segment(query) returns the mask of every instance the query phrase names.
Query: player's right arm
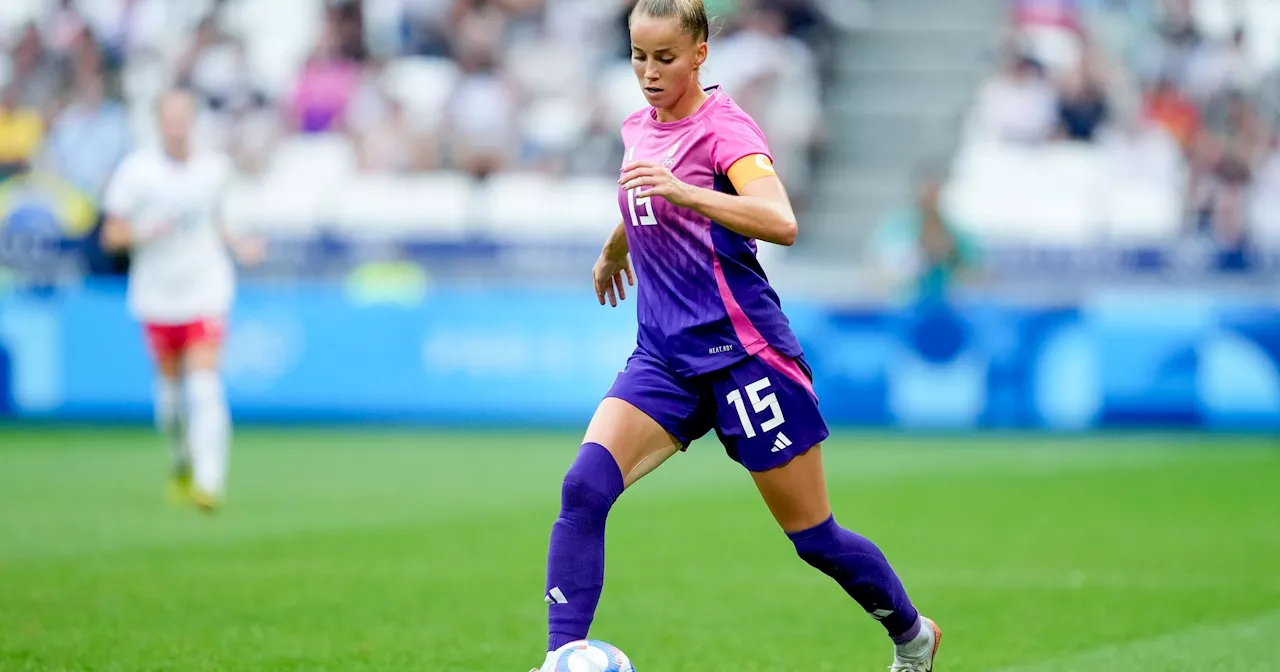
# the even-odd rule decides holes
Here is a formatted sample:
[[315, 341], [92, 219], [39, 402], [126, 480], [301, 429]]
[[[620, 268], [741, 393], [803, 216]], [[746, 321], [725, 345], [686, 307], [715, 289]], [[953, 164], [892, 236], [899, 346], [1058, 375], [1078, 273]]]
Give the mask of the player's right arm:
[[620, 221], [604, 244], [601, 254], [593, 269], [594, 284], [600, 306], [605, 304], [607, 296], [610, 306], [616, 307], [619, 299], [626, 300], [625, 288], [628, 284], [634, 286], [635, 280], [628, 256], [629, 250], [624, 222]]
[[141, 179], [137, 157], [128, 157], [119, 167], [108, 184], [103, 201], [105, 220], [100, 238], [103, 248], [109, 252], [120, 253], [165, 234], [170, 227], [168, 222], [157, 222], [145, 228], [135, 221], [142, 189]]
[[108, 214], [101, 233], [101, 241], [104, 249], [113, 253], [122, 253], [133, 247], [140, 242], [134, 234], [129, 220], [117, 215]]

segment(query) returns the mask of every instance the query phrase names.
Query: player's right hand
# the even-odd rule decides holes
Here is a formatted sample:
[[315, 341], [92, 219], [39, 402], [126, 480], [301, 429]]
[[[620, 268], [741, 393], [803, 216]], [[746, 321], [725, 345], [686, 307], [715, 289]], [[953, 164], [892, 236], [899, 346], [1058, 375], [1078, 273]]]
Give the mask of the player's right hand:
[[593, 272], [594, 285], [600, 305], [605, 305], [607, 297], [610, 307], [616, 307], [619, 299], [625, 300], [626, 296], [625, 286], [635, 284], [635, 280], [629, 259], [625, 254], [620, 260], [610, 258], [603, 253], [594, 265]]

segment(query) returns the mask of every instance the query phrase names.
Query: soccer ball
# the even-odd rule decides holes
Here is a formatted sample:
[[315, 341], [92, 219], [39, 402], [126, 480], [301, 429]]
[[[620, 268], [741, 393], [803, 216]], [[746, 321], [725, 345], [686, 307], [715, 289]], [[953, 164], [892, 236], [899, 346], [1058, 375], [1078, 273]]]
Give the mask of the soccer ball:
[[626, 655], [615, 646], [599, 640], [579, 640], [564, 645], [553, 653], [553, 667], [549, 672], [634, 672], [635, 669]]

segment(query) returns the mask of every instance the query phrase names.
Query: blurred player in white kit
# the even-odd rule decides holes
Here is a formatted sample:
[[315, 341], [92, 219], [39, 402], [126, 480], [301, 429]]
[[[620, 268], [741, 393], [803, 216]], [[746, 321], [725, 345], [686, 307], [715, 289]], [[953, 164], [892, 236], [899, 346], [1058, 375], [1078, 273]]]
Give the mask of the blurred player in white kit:
[[230, 418], [219, 368], [224, 319], [231, 309], [235, 286], [232, 253], [244, 263], [258, 262], [263, 250], [259, 240], [233, 237], [221, 220], [221, 204], [234, 170], [230, 159], [221, 153], [196, 147], [190, 138], [198, 107], [193, 95], [183, 91], [169, 91], [156, 102], [161, 147], [137, 149], [122, 162], [108, 186], [104, 199], [106, 219], [102, 234], [103, 246], [112, 252], [130, 252], [128, 308], [143, 325], [158, 371], [154, 402], [156, 425], [173, 446], [173, 469], [169, 486], [171, 496], [209, 511], [216, 508], [224, 498], [229, 454]]

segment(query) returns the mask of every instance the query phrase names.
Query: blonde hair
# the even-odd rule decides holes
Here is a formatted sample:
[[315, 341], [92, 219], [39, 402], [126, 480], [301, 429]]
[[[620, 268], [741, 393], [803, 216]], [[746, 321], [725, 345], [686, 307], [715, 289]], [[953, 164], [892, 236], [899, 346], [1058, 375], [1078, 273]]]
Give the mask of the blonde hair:
[[679, 22], [684, 33], [691, 36], [698, 42], [707, 41], [710, 33], [708, 16], [703, 0], [639, 0], [633, 8], [629, 16], [629, 22], [639, 14], [647, 15], [656, 18], [676, 18]]

